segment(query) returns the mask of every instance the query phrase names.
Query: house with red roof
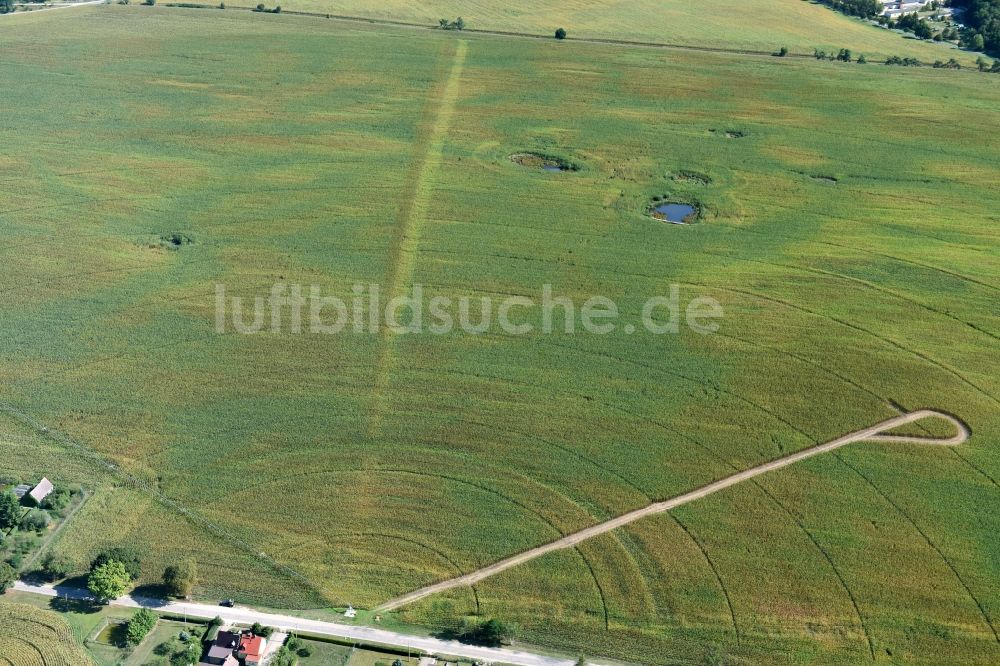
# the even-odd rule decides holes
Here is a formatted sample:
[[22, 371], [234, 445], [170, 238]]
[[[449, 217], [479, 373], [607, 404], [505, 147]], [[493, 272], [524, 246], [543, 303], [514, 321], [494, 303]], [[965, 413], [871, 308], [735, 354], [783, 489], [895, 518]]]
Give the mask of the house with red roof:
[[236, 655], [240, 659], [242, 659], [247, 666], [259, 666], [263, 660], [266, 651], [267, 641], [263, 636], [258, 636], [250, 632], [243, 632]]

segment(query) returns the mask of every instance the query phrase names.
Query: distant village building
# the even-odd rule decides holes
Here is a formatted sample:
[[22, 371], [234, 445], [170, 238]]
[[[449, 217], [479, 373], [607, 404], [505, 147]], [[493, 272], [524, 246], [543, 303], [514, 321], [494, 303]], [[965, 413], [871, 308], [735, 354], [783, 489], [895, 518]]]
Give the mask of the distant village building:
[[28, 494], [35, 504], [40, 505], [43, 500], [54, 490], [54, 486], [48, 479], [43, 477], [41, 480]]
[[909, 13], [921, 11], [929, 2], [929, 0], [882, 0], [883, 8], [883, 15], [894, 17]]

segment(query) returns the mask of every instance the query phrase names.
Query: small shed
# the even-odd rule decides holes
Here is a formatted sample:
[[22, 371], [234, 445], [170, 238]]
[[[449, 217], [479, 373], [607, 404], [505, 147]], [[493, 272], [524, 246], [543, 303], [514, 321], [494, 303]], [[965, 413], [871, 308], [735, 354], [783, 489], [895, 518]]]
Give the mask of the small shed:
[[30, 497], [36, 504], [40, 504], [54, 489], [53, 484], [48, 479], [43, 477], [39, 483], [28, 493]]
[[27, 484], [22, 484], [16, 486], [13, 490], [14, 494], [18, 500], [22, 500], [27, 493], [33, 488]]

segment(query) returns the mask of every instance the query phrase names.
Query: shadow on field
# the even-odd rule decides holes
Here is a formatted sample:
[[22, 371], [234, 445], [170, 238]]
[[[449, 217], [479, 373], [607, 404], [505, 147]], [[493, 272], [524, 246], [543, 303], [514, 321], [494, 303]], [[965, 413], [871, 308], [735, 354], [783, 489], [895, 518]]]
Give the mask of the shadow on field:
[[451, 628], [445, 629], [431, 635], [439, 640], [453, 641], [457, 641], [464, 644], [485, 647], [502, 647], [502, 641], [496, 639], [485, 635], [481, 632], [476, 630], [460, 630]]

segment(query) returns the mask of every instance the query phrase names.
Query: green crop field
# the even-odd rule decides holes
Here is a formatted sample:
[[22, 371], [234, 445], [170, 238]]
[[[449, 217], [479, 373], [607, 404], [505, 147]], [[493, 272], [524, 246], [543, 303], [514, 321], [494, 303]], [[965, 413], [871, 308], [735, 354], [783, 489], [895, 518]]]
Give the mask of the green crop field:
[[[858, 443], [502, 573], [475, 586], [427, 598], [391, 618], [439, 630], [471, 614], [516, 621], [530, 643], [647, 664], [690, 663], [727, 653], [737, 664], [996, 663], [1000, 657], [1000, 515], [996, 511], [1000, 474], [1000, 251], [1000, 77], [983, 74], [466, 34], [228, 10], [104, 6], [0, 18], [0, 90], [7, 91], [0, 121], [0, 408], [0, 471], [81, 482], [96, 492], [53, 546], [84, 566], [100, 548], [126, 542], [144, 550], [144, 582], [156, 582], [165, 566], [188, 554], [198, 558], [201, 597], [303, 609], [352, 604], [366, 608], [741, 470], [923, 406], [954, 413], [970, 425], [973, 438], [957, 449], [886, 443]], [[566, 333], [335, 334], [216, 331], [216, 285], [249, 304], [279, 283], [312, 286], [348, 298], [354, 285], [380, 284], [386, 300], [420, 284], [427, 297], [517, 297], [540, 298], [543, 285], [579, 304], [594, 294], [613, 298], [625, 321], [637, 322], [645, 300], [678, 289], [682, 303], [711, 296], [725, 309], [716, 334]], [[646, 214], [653, 198], [697, 204], [701, 220], [689, 226], [665, 225]], [[876, 39], [896, 39], [809, 3], [775, 3]], [[508, 159], [525, 151], [551, 156], [579, 169], [549, 173]], [[518, 310], [516, 318], [540, 325], [538, 310]], [[96, 464], [78, 446], [116, 465]]]
[[266, 6], [281, 5], [283, 9], [435, 25], [443, 18], [453, 19], [461, 15], [470, 29], [506, 31], [550, 35], [559, 27], [566, 29], [570, 37], [623, 40], [720, 48], [775, 51], [783, 45], [796, 53], [812, 53], [816, 47], [828, 51], [846, 47], [879, 58], [891, 55], [911, 56], [931, 62], [955, 56], [966, 62], [975, 60], [949, 46], [911, 39], [835, 12], [818, 4], [801, 0], [699, 0], [694, 7], [689, 0], [631, 0], [627, 3], [613, 0], [398, 0], [271, 0]]
[[69, 627], [56, 613], [23, 604], [0, 603], [0, 664], [12, 666], [92, 666], [92, 662], [75, 642]]

